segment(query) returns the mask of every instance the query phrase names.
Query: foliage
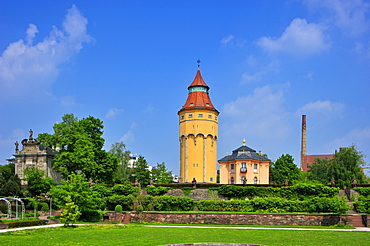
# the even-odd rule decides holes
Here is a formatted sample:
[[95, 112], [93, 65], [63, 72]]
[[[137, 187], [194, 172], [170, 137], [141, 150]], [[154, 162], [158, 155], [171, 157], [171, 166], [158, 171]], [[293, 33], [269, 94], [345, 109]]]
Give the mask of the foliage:
[[[0, 204], [0, 212], [1, 212], [5, 214], [9, 213], [8, 212], [8, 205]], [[16, 205], [12, 204], [11, 207], [11, 211], [16, 211]], [[18, 211], [22, 211], [22, 209], [21, 205], [18, 205]]]
[[49, 205], [46, 203], [44, 202], [39, 204], [41, 205], [40, 211], [48, 211], [49, 209]]
[[121, 141], [122, 142], [117, 142], [113, 143], [109, 152], [110, 153], [117, 157], [118, 161], [118, 164], [117, 169], [114, 175], [113, 180], [115, 183], [128, 183], [129, 181], [130, 175], [130, 171], [128, 168], [128, 166], [130, 158], [130, 151], [126, 150], [126, 145]]
[[186, 195], [188, 197], [191, 193], [191, 191], [194, 189], [191, 187], [184, 187], [180, 189], [183, 191], [185, 197]]
[[83, 211], [92, 210], [105, 206], [105, 200], [101, 197], [99, 193], [91, 188], [89, 188], [89, 182], [86, 181], [86, 176], [79, 174], [73, 174], [69, 175], [69, 180], [63, 180], [61, 185], [56, 186], [51, 189], [50, 193], [53, 198], [54, 204], [59, 207], [63, 207], [66, 205], [68, 197]]
[[153, 210], [158, 211], [191, 211], [194, 207], [194, 200], [190, 198], [186, 197], [163, 196], [162, 196], [156, 196], [158, 197], [153, 197], [153, 200], [151, 204]]
[[307, 212], [326, 213], [324, 212], [343, 214], [348, 210], [348, 206], [346, 204], [344, 200], [337, 197], [330, 198], [322, 197], [317, 197], [303, 201], [295, 200], [288, 200], [281, 198], [272, 197], [270, 198], [259, 198], [252, 200], [233, 200], [225, 201], [213, 200], [209, 200], [195, 201], [195, 205], [199, 211], [222, 211], [245, 212], [270, 212], [274, 213], [285, 212]]
[[113, 194], [126, 196], [131, 194], [136, 195], [137, 195], [141, 192], [140, 191], [139, 187], [135, 187], [131, 185], [125, 185], [117, 184], [113, 186], [112, 190]]
[[123, 210], [121, 205], [116, 205], [114, 211], [117, 212], [122, 212]]
[[300, 170], [294, 162], [294, 158], [290, 155], [288, 154], [284, 155], [284, 153], [282, 156], [278, 158], [275, 162], [271, 162], [270, 165], [270, 183], [284, 184], [286, 178], [287, 180], [288, 178], [288, 182], [291, 183], [300, 179]]
[[97, 184], [93, 184], [91, 188], [92, 188], [93, 191], [99, 194], [99, 197], [103, 198], [109, 196], [111, 196], [113, 193], [112, 189], [105, 187], [107, 186]]
[[149, 195], [154, 196], [158, 196], [163, 195], [168, 192], [171, 188], [169, 187], [158, 186], [158, 187], [152, 185], [148, 185], [146, 188], [146, 190], [148, 194]]
[[230, 199], [233, 198], [242, 199], [246, 198], [251, 199], [258, 197], [278, 197], [288, 199], [296, 199], [303, 200], [315, 197], [332, 197], [336, 196], [339, 192], [339, 188], [335, 188], [329, 187], [319, 184], [314, 185], [310, 184], [299, 183], [295, 185], [279, 188], [269, 187], [265, 187], [249, 186], [245, 187], [230, 185], [223, 185], [212, 190], [217, 190], [219, 194]]
[[79, 218], [80, 221], [89, 222], [96, 222], [100, 221], [103, 217], [103, 213], [105, 212], [98, 210], [91, 210], [87, 211], [81, 211], [81, 214]]
[[32, 197], [39, 196], [43, 194], [45, 194], [50, 191], [51, 188], [57, 184], [54, 179], [51, 178], [46, 176], [44, 171], [34, 167], [31, 168], [27, 168], [24, 172], [25, 176], [25, 180], [26, 180], [28, 184], [27, 189]]
[[357, 212], [362, 213], [370, 214], [370, 196], [364, 197], [366, 196], [360, 196], [358, 199], [358, 201], [354, 202], [354, 206]]
[[77, 205], [71, 200], [70, 196], [67, 196], [65, 199], [66, 203], [64, 207], [64, 209], [61, 214], [62, 215], [61, 220], [62, 224], [63, 222], [65, 226], [69, 226], [74, 224], [79, 218], [81, 214], [81, 213], [79, 210], [78, 205]]
[[121, 205], [123, 210], [126, 211], [132, 211], [133, 209], [134, 196], [132, 195], [126, 195], [128, 196], [120, 195], [112, 195], [114, 196], [107, 197], [107, 209], [112, 211], [114, 210], [116, 205]]
[[[141, 185], [142, 186], [149, 184], [150, 178], [150, 174], [149, 167], [146, 160], [143, 156], [139, 156], [132, 171], [132, 177], [138, 180], [138, 181]], [[132, 180], [133, 182], [135, 181], [133, 180]]]
[[361, 167], [365, 165], [364, 156], [362, 152], [357, 150], [356, 146], [354, 145], [345, 148], [341, 148], [339, 152], [335, 153], [334, 158], [330, 160], [324, 159], [316, 159], [314, 163], [310, 166], [309, 173], [310, 173], [309, 178], [312, 180], [317, 180], [324, 184], [330, 184], [332, 178], [334, 178], [337, 186], [342, 188], [347, 187], [351, 187], [352, 181], [355, 178], [359, 184], [362, 183], [367, 182], [364, 174], [362, 171]]
[[152, 176], [152, 180], [153, 179], [155, 183], [162, 184], [166, 184], [171, 183], [173, 179], [172, 176], [172, 171], [168, 171], [168, 170], [166, 167], [164, 162], [160, 163], [162, 164], [158, 163], [155, 167], [154, 166], [151, 172]]
[[5, 223], [8, 224], [8, 229], [15, 228], [25, 227], [32, 226], [36, 226], [45, 225], [46, 223], [46, 221], [45, 220], [41, 220], [33, 218], [32, 220], [21, 220], [9, 222], [8, 221], [4, 221], [1, 223]]
[[22, 191], [21, 185], [21, 181], [18, 176], [18, 175], [15, 174], [15, 164], [9, 164], [5, 165], [0, 165], [0, 196], [8, 197], [15, 196], [21, 196], [21, 189]]
[[361, 195], [366, 197], [370, 196], [370, 187], [356, 187], [358, 188], [353, 189]]
[[105, 141], [102, 137], [103, 133], [103, 123], [100, 119], [89, 116], [80, 120], [72, 114], [65, 114], [62, 118], [62, 122], [53, 125], [54, 133], [52, 134], [43, 133], [38, 136], [38, 139], [45, 145], [54, 149], [59, 149], [59, 154], [54, 157], [54, 169], [60, 171], [65, 178], [72, 173], [76, 173], [79, 169], [89, 179], [101, 182], [111, 182], [113, 178], [113, 175], [117, 168], [118, 160], [116, 156], [102, 149]]

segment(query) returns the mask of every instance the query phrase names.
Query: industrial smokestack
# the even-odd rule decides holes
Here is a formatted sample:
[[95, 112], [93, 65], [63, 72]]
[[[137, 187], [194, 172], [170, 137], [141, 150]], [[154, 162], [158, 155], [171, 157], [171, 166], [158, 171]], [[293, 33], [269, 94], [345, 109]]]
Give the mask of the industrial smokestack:
[[301, 146], [301, 158], [300, 163], [302, 171], [303, 169], [303, 156], [307, 155], [306, 138], [306, 115], [302, 115], [302, 129]]

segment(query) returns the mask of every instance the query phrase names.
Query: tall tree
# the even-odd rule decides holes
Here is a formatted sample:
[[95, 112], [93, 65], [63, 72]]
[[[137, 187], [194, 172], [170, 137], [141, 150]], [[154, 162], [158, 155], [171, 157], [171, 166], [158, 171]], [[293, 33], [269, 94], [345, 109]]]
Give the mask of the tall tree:
[[54, 169], [58, 170], [65, 177], [75, 172], [80, 171], [85, 174], [88, 179], [98, 180], [104, 182], [111, 182], [118, 165], [118, 158], [102, 149], [105, 141], [102, 137], [103, 133], [103, 122], [99, 119], [89, 116], [80, 120], [72, 114], [67, 114], [62, 117], [62, 122], [54, 125], [54, 133], [50, 134], [44, 133], [39, 135], [38, 138], [42, 143], [59, 151], [59, 154], [54, 157]]
[[21, 181], [18, 176], [15, 172], [15, 164], [10, 164], [4, 165], [0, 165], [0, 196], [21, 196], [21, 192], [22, 188], [21, 185]]
[[133, 171], [133, 175], [131, 176], [135, 179], [138, 179], [138, 181], [141, 185], [145, 185], [149, 183], [150, 179], [150, 173], [148, 164], [146, 160], [143, 156], [139, 156], [132, 171]]
[[172, 171], [168, 171], [166, 167], [164, 162], [160, 163], [162, 164], [158, 163], [155, 167], [154, 166], [151, 172], [152, 174], [152, 179], [153, 179], [155, 183], [162, 184], [167, 184], [171, 182], [172, 182], [173, 178], [172, 177]]
[[119, 161], [117, 169], [114, 175], [113, 181], [116, 183], [129, 183], [130, 171], [128, 168], [128, 166], [130, 158], [130, 151], [126, 150], [126, 148], [125, 144], [121, 141], [122, 142], [117, 142], [113, 144], [112, 144], [111, 148], [108, 153], [110, 153], [117, 157]]
[[360, 151], [358, 151], [356, 146], [353, 145], [345, 148], [341, 148], [339, 152], [335, 153], [333, 159], [329, 160], [323, 159], [316, 159], [314, 163], [310, 166], [309, 173], [309, 178], [312, 180], [317, 180], [324, 184], [330, 184], [332, 178], [336, 181], [336, 185], [342, 188], [346, 187], [350, 187], [354, 178], [359, 183], [367, 183], [366, 177], [362, 170], [366, 163], [363, 158], [364, 154]]
[[35, 167], [33, 168], [27, 168], [24, 173], [25, 173], [25, 179], [28, 183], [27, 187], [27, 191], [31, 194], [28, 194], [33, 197], [38, 196], [45, 193], [49, 192], [51, 188], [58, 184], [52, 178], [48, 177], [46, 177], [45, 172]]
[[270, 183], [276, 182], [276, 183], [280, 184], [284, 184], [286, 178], [287, 180], [288, 178], [289, 183], [299, 180], [300, 176], [300, 170], [294, 162], [294, 158], [290, 155], [288, 154], [284, 155], [284, 153], [282, 156], [278, 158], [275, 162], [271, 162], [270, 165]]

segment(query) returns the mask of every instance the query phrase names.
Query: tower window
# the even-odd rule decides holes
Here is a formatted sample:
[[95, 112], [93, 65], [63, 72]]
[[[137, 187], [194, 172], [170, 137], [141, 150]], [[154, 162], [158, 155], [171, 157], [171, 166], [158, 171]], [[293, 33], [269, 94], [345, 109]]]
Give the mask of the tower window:
[[190, 106], [193, 106], [194, 104], [195, 103], [190, 103]]
[[189, 113], [188, 118], [192, 118], [193, 117], [191, 113], [190, 115]]
[[198, 114], [198, 117], [203, 117], [203, 114]]
[[181, 119], [184, 119], [184, 115], [183, 116], [182, 114]]
[[208, 118], [212, 118], [212, 115], [208, 115]]
[[210, 181], [212, 182], [213, 181], [213, 177], [210, 177]]
[[210, 104], [208, 103], [206, 103], [206, 106], [210, 106]]

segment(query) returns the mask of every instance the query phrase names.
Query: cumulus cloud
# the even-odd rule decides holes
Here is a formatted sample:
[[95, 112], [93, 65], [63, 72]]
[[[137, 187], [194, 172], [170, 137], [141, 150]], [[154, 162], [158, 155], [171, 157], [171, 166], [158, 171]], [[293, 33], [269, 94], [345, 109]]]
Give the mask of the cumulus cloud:
[[345, 108], [345, 104], [336, 102], [332, 102], [329, 100], [323, 101], [319, 100], [317, 101], [308, 103], [302, 107], [298, 110], [299, 113], [314, 112], [318, 112], [327, 114], [328, 113], [342, 113]]
[[368, 1], [358, 0], [353, 0], [349, 1], [345, 0], [332, 0], [328, 1], [314, 0], [306, 1], [305, 0], [305, 4], [313, 11], [323, 11], [323, 14], [327, 20], [326, 21], [334, 24], [346, 32], [355, 35], [361, 34], [369, 30], [370, 25], [369, 21], [366, 17], [369, 13], [370, 8], [370, 4]]
[[90, 42], [92, 39], [87, 33], [86, 29], [87, 23], [87, 19], [82, 16], [77, 7], [74, 4], [68, 11], [63, 22], [63, 28], [60, 30], [54, 26], [48, 35], [40, 42], [33, 44], [33, 40], [38, 32], [37, 26], [31, 23], [26, 31], [25, 40], [21, 39], [8, 45], [0, 57], [0, 91], [7, 91], [8, 99], [20, 99], [25, 96], [32, 94], [32, 96], [43, 94], [44, 95], [50, 91], [51, 85], [55, 81], [59, 74], [61, 65], [69, 60], [82, 49], [84, 43]]
[[279, 38], [261, 37], [257, 42], [263, 49], [269, 52], [284, 52], [289, 53], [293, 55], [300, 56], [310, 55], [315, 53], [319, 53], [329, 48], [330, 44], [329, 38], [324, 34], [325, 27], [319, 24], [311, 23], [307, 23], [306, 19], [295, 18], [290, 24]]
[[105, 117], [108, 118], [112, 118], [116, 116], [118, 114], [122, 113], [124, 110], [123, 109], [111, 108], [107, 113]]
[[[265, 75], [272, 72], [276, 73], [279, 71], [280, 67], [280, 65], [278, 61], [277, 60], [273, 60], [268, 64], [259, 68], [259, 70], [253, 73], [246, 72], [242, 74], [242, 79], [241, 84], [245, 84], [245, 83], [261, 81]], [[247, 63], [249, 64], [253, 64], [250, 66], [255, 67], [256, 65], [256, 59], [252, 56], [247, 59]]]
[[289, 124], [286, 112], [283, 105], [284, 101], [284, 87], [290, 86], [287, 84], [282, 86], [282, 88], [274, 89], [270, 86], [266, 86], [255, 89], [252, 94], [237, 98], [237, 99], [224, 105], [221, 111], [223, 117], [227, 118], [227, 122], [223, 127], [223, 136], [226, 138], [232, 137], [248, 136], [256, 139], [275, 140], [285, 138], [289, 131]]

